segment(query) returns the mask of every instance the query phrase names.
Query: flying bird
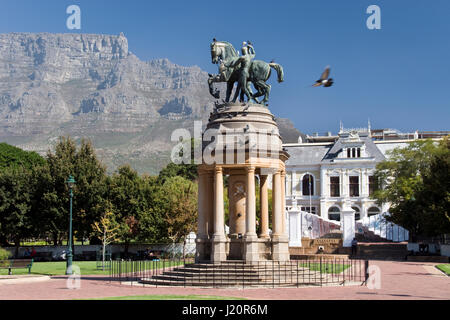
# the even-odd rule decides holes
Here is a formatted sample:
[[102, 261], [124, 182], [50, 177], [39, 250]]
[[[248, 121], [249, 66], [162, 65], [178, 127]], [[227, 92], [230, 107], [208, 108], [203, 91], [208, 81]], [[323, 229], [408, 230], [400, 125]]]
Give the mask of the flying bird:
[[322, 85], [325, 87], [330, 87], [334, 83], [332, 78], [329, 78], [330, 71], [330, 67], [328, 66], [327, 66], [321, 76], [319, 80], [317, 80], [313, 87], [317, 87]]

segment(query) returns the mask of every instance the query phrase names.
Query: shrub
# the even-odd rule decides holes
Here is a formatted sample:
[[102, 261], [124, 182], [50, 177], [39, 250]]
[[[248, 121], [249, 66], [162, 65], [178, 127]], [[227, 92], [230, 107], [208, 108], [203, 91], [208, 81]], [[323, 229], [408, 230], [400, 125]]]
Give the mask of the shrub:
[[0, 266], [4, 266], [7, 265], [8, 262], [5, 260], [8, 260], [11, 254], [10, 253], [10, 252], [2, 248], [0, 248]]

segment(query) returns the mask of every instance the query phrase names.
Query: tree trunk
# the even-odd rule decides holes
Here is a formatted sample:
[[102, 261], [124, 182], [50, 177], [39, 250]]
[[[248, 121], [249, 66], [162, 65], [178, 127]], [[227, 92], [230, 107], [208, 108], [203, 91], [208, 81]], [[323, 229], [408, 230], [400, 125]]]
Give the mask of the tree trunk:
[[52, 234], [53, 240], [53, 245], [56, 246], [58, 245], [58, 234], [57, 232], [53, 232]]
[[106, 242], [106, 230], [104, 233], [103, 241], [102, 258], [102, 271], [104, 271], [105, 267], [105, 258]]
[[16, 237], [15, 238], [15, 250], [14, 257], [15, 259], [19, 258], [19, 252], [20, 242], [20, 238]]

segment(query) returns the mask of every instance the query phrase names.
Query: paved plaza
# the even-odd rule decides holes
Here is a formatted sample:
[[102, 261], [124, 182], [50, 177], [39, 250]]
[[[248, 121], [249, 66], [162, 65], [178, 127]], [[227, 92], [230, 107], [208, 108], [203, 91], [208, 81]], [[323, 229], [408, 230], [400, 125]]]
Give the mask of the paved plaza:
[[81, 289], [67, 289], [67, 276], [56, 276], [46, 281], [12, 282], [2, 282], [0, 278], [0, 299], [43, 300], [79, 299], [139, 295], [206, 295], [230, 297], [241, 297], [249, 299], [266, 300], [300, 300], [304, 299], [317, 300], [367, 300], [430, 299], [446, 300], [450, 299], [450, 278], [442, 273], [434, 267], [434, 263], [379, 261], [370, 261], [370, 265], [377, 265], [381, 271], [381, 289], [370, 289], [366, 286], [330, 287], [286, 288], [271, 289], [266, 288], [242, 289], [227, 289], [168, 287], [154, 287], [132, 286], [109, 282], [106, 276], [84, 276], [81, 280]]

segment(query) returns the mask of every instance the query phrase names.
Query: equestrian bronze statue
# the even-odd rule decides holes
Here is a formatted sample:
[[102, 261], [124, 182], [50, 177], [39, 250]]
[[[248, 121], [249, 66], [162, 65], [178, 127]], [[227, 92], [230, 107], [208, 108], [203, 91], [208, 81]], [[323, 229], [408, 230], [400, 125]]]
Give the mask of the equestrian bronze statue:
[[[282, 65], [272, 62], [268, 63], [260, 60], [253, 60], [256, 54], [253, 46], [249, 41], [243, 43], [240, 56], [230, 43], [223, 41], [218, 41], [214, 39], [211, 45], [211, 52], [212, 64], [219, 64], [219, 74], [215, 75], [209, 75], [208, 83], [210, 92], [216, 99], [220, 99], [220, 92], [213, 89], [213, 83], [220, 82], [227, 82], [227, 89], [225, 102], [229, 102], [235, 81], [237, 86], [232, 102], [236, 102], [238, 95], [240, 98], [240, 102], [244, 102], [244, 94], [247, 98], [247, 102], [267, 105], [269, 97], [271, 86], [266, 83], [271, 74], [271, 68], [277, 71], [278, 82], [282, 82], [284, 77]], [[253, 94], [250, 83], [252, 83], [257, 92]], [[257, 101], [256, 97], [264, 96], [261, 101]]]

